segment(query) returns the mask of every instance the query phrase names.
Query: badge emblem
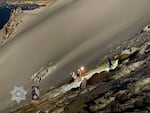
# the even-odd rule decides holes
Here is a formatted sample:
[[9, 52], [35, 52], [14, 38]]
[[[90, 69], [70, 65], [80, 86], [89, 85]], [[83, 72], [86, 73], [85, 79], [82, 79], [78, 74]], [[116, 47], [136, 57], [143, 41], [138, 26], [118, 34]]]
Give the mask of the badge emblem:
[[19, 104], [22, 100], [26, 100], [26, 97], [27, 91], [24, 90], [22, 86], [20, 87], [16, 87], [16, 85], [12, 91], [10, 91], [10, 92], [12, 96], [12, 100], [14, 100]]

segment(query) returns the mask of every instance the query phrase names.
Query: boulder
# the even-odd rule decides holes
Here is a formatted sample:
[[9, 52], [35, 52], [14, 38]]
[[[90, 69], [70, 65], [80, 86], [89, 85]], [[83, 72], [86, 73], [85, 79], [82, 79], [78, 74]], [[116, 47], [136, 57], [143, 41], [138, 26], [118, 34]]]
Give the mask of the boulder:
[[92, 76], [87, 82], [87, 85], [92, 85], [96, 84], [101, 81], [105, 79], [110, 77], [113, 73], [107, 72], [104, 72], [100, 73], [99, 74], [97, 73]]
[[85, 77], [81, 83], [80, 87], [81, 89], [85, 89], [87, 86], [87, 79]]

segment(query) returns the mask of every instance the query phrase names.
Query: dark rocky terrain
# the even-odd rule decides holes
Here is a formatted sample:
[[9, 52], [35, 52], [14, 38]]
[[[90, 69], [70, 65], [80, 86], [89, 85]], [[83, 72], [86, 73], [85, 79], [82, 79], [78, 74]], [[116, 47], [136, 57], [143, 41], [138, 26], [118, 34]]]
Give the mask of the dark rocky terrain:
[[[107, 72], [98, 73], [94, 75], [88, 80], [83, 80], [80, 88], [74, 88], [64, 93], [58, 95], [54, 97], [51, 96], [55, 89], [58, 89], [61, 85], [57, 86], [56, 88], [52, 89], [41, 98], [40, 104], [36, 105], [29, 103], [16, 110], [12, 111], [12, 113], [118, 113], [150, 113], [150, 33], [146, 32], [142, 32], [131, 38], [127, 41], [120, 44], [116, 49], [112, 49], [110, 56], [115, 59], [119, 59], [119, 64], [117, 69]], [[135, 51], [131, 54], [122, 55], [122, 49], [124, 48], [134, 49]], [[70, 81], [69, 79], [65, 84], [69, 83]]]
[[0, 2], [0, 16], [1, 14], [0, 21], [0, 30], [4, 27], [5, 23], [6, 25], [9, 20], [12, 14], [17, 8], [21, 8], [23, 10], [33, 10], [44, 6], [46, 5], [40, 5], [34, 4], [28, 5], [30, 4], [4, 4]]
[[10, 37], [15, 31], [17, 27], [22, 21], [21, 19], [19, 20], [16, 19], [18, 15], [19, 15], [24, 12], [22, 10], [21, 8], [17, 8], [17, 9], [12, 11], [10, 18], [6, 24], [5, 24], [3, 28], [4, 34], [4, 36], [2, 38], [2, 43], [6, 41], [6, 40], [10, 38]]

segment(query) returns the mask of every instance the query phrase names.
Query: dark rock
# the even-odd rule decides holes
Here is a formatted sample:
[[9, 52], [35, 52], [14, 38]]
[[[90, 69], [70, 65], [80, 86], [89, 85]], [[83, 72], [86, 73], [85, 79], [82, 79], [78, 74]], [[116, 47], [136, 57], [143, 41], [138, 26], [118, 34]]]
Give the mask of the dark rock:
[[124, 91], [125, 92], [118, 93], [115, 99], [116, 102], [117, 100], [120, 104], [125, 103], [125, 100], [126, 102], [128, 98], [128, 94]]
[[118, 101], [114, 101], [113, 103], [112, 101], [111, 108], [111, 112], [114, 113], [121, 112], [122, 110]]
[[40, 111], [37, 113], [46, 113], [44, 111]]
[[85, 78], [81, 83], [80, 87], [81, 89], [85, 89], [87, 86], [87, 79]]
[[137, 108], [141, 108], [145, 106], [145, 103], [143, 98], [139, 98], [134, 104], [134, 107]]
[[113, 75], [113, 73], [105, 72], [103, 72], [99, 74], [98, 73], [94, 75], [87, 81], [87, 85], [92, 85], [96, 84], [101, 81], [105, 79], [111, 77], [109, 76]]

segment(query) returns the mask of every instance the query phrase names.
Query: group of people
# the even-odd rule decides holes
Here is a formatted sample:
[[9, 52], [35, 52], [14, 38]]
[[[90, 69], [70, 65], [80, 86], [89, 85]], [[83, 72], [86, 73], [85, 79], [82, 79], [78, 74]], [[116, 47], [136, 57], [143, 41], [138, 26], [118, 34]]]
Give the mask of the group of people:
[[81, 68], [76, 71], [78, 72], [71, 72], [71, 75], [75, 82], [76, 81], [80, 81], [82, 76], [84, 75], [85, 71], [84, 67], [81, 67]]
[[[76, 71], [78, 72], [72, 72], [70, 73], [72, 77], [74, 80], [75, 81], [81, 81], [82, 80], [82, 76], [84, 76], [86, 71], [85, 72], [85, 68], [83, 67], [80, 68]], [[113, 64], [112, 63], [112, 59], [108, 57], [107, 56], [107, 61], [110, 69], [111, 67], [112, 69]]]

